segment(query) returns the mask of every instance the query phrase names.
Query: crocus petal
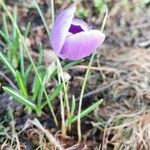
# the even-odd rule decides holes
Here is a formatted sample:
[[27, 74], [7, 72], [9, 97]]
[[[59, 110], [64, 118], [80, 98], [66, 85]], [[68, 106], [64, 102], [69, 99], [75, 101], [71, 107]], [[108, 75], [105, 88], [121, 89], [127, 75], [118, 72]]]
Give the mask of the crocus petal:
[[62, 59], [77, 60], [81, 59], [87, 56], [88, 56], [102, 44], [105, 38], [105, 36], [101, 31], [97, 30], [89, 30], [91, 31], [82, 32], [72, 35], [71, 35], [67, 37], [60, 53], [58, 54]]
[[57, 54], [61, 51], [63, 45], [67, 35], [68, 35], [68, 32], [72, 22], [72, 18], [73, 19], [76, 8], [76, 6], [74, 5], [70, 7], [61, 12], [57, 17], [55, 22], [51, 31], [51, 43], [54, 50]]
[[72, 23], [72, 25], [76, 26], [80, 26], [83, 31], [87, 31], [91, 29], [90, 28], [86, 22], [77, 18], [73, 18]]

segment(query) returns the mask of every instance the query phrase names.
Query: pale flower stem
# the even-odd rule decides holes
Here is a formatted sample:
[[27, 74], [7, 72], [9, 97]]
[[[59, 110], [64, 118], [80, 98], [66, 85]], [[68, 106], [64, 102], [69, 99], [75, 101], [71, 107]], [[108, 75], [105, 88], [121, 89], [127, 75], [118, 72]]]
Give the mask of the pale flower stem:
[[[63, 71], [59, 58], [57, 59], [57, 63], [59, 70], [60, 75], [58, 75], [59, 79], [59, 83], [61, 83], [61, 79], [62, 79], [64, 91], [64, 98], [66, 103], [67, 113], [67, 117], [69, 117], [70, 113], [70, 108], [68, 98], [67, 92], [67, 88], [65, 82], [63, 74]], [[65, 135], [66, 135], [66, 131], [67, 131], [65, 123], [65, 106], [62, 95], [61, 95], [60, 99], [61, 111], [62, 125], [61, 129], [62, 127], [62, 134]], [[52, 23], [54, 24], [55, 17], [54, 8], [54, 0], [51, 0], [51, 11]]]
[[[67, 91], [67, 87], [65, 81], [63, 73], [63, 70], [59, 59], [58, 57], [57, 62], [59, 70], [58, 74], [59, 72], [60, 74], [60, 76], [62, 80], [64, 91], [64, 100], [65, 100], [63, 103], [62, 101], [63, 105], [61, 105], [61, 107], [62, 115], [65, 114], [62, 112], [66, 112], [64, 110], [66, 106], [67, 112], [67, 116], [69, 119], [70, 113], [70, 107], [68, 97]], [[65, 125], [65, 127], [61, 127], [64, 129], [66, 130], [64, 131], [68, 130], [66, 128], [66, 125], [64, 123], [65, 121], [65, 117], [66, 116], [61, 116], [63, 120], [62, 120], [62, 124]], [[61, 81], [60, 82], [61, 84]], [[65, 105], [64, 103], [65, 102]]]
[[101, 28], [102, 33], [105, 27], [106, 22], [108, 15], [108, 10], [106, 10], [104, 19], [101, 27]]
[[89, 63], [88, 66], [85, 76], [81, 91], [79, 102], [78, 113], [77, 127], [78, 133], [78, 142], [81, 142], [82, 137], [81, 132], [81, 120], [80, 116], [81, 112], [82, 102], [83, 97], [86, 84], [90, 71], [90, 68], [93, 61], [94, 55], [95, 57], [95, 51], [92, 55]]
[[[65, 122], [65, 116], [64, 105], [62, 91], [60, 93], [60, 101], [61, 115], [61, 130], [63, 135], [66, 135], [66, 131]], [[61, 76], [59, 72], [60, 72], [60, 67], [59, 67], [58, 68], [58, 80], [60, 85], [61, 83]], [[59, 66], [59, 64], [58, 60], [59, 61], [58, 59], [57, 64]]]
[[54, 23], [55, 16], [54, 9], [54, 0], [51, 0], [51, 13], [52, 19], [52, 23]]
[[[90, 59], [90, 61], [88, 65], [88, 67], [86, 71], [85, 77], [83, 83], [80, 96], [79, 100], [78, 113], [77, 127], [78, 133], [78, 142], [81, 142], [82, 138], [81, 127], [81, 120], [80, 115], [81, 113], [82, 103], [84, 92], [86, 86], [87, 80], [89, 76], [90, 72], [90, 70], [94, 57], [96, 53], [96, 50], [92, 55]], [[101, 31], [103, 32], [106, 22], [107, 17], [108, 15], [108, 11], [106, 11], [104, 19], [102, 24]]]

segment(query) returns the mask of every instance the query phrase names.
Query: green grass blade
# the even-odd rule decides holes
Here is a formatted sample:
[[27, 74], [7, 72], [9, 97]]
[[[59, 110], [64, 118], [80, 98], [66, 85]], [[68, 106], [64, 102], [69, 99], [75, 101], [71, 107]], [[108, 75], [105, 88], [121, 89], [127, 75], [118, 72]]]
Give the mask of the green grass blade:
[[76, 104], [76, 100], [73, 94], [72, 99], [71, 112], [72, 117], [73, 116], [75, 111]]
[[28, 98], [28, 95], [25, 81], [23, 77], [21, 75], [19, 71], [16, 71], [17, 75], [16, 78], [19, 88], [21, 92], [25, 98]]
[[14, 77], [16, 77], [16, 72], [9, 62], [4, 55], [0, 52], [0, 59], [4, 64], [4, 65], [8, 66], [7, 67]]
[[25, 72], [25, 77], [24, 77], [26, 81], [27, 81], [29, 77], [31, 72], [32, 72], [33, 67], [31, 63], [26, 69]]
[[[17, 9], [16, 5], [13, 9], [13, 18], [17, 25]], [[13, 24], [13, 39], [17, 38], [16, 37], [17, 32], [15, 26]]]
[[[98, 107], [103, 101], [104, 100], [101, 100], [97, 102], [92, 105], [86, 109], [81, 112], [80, 117], [81, 118], [82, 118], [86, 116]], [[71, 124], [75, 122], [76, 120], [77, 122], [78, 116], [78, 115], [73, 118], [69, 120], [67, 120], [67, 124]]]
[[24, 63], [24, 58], [23, 47], [21, 43], [20, 44], [20, 51], [19, 55], [20, 61], [20, 65], [22, 77], [25, 78], [25, 69], [24, 66], [25, 68]]
[[8, 39], [6, 35], [1, 29], [0, 32], [0, 37], [1, 37], [6, 41], [9, 46], [10, 44], [10, 48], [11, 46], [13, 50], [15, 48], [13, 43], [11, 43], [13, 42], [9, 40], [9, 37]]
[[31, 101], [27, 99], [19, 93], [13, 89], [8, 87], [4, 87], [6, 86], [2, 87], [6, 93], [13, 97], [14, 99], [23, 104], [26, 106], [27, 106], [35, 110], [37, 110], [37, 109], [36, 105], [31, 102]]
[[[55, 63], [53, 63], [46, 69], [45, 74], [43, 78], [43, 86], [47, 85], [46, 84], [46, 82], [47, 84], [50, 79], [56, 68]], [[41, 88], [39, 92], [40, 92], [38, 98], [38, 106], [40, 106], [42, 102], [42, 99], [44, 90], [41, 85]]]
[[42, 43], [40, 43], [39, 50], [38, 65], [42, 65], [43, 59], [43, 52]]
[[44, 83], [48, 82], [48, 81], [51, 77], [55, 71], [56, 69], [55, 63], [52, 63], [46, 70], [46, 71], [43, 81]]
[[[68, 69], [75, 66], [76, 65], [80, 64], [84, 61], [82, 60], [78, 60], [80, 61], [76, 61], [70, 62], [68, 63], [63, 66], [64, 69]], [[63, 64], [62, 63], [62, 65], [63, 65]]]
[[2, 17], [3, 25], [3, 29], [5, 33], [7, 39], [9, 39], [9, 35], [7, 23], [6, 16], [4, 13]]
[[[24, 61], [24, 55], [23, 46], [21, 42], [20, 44], [20, 57], [19, 55], [20, 60], [20, 64], [22, 76], [25, 78], [25, 74]], [[27, 25], [26, 29], [24, 33], [24, 35], [25, 41], [27, 37], [30, 29], [31, 24], [30, 21]]]
[[61, 84], [59, 84], [54, 90], [49, 97], [49, 101], [47, 101], [42, 105], [42, 109], [46, 104], [47, 106], [48, 102], [53, 102], [51, 101], [55, 99], [53, 98], [56, 98], [60, 93], [63, 87], [63, 83]]
[[26, 29], [24, 33], [24, 37], [27, 38], [31, 27], [31, 22], [28, 22], [27, 27], [26, 25]]
[[70, 116], [68, 117], [66, 121], [67, 123], [70, 122], [72, 122], [70, 121], [74, 118], [74, 114], [76, 106], [76, 100], [74, 96], [74, 94], [72, 97], [71, 110]]
[[41, 18], [43, 22], [45, 28], [48, 35], [49, 37], [50, 35], [50, 33], [48, 25], [42, 12], [36, 0], [34, 0], [34, 3], [36, 7]]
[[[40, 83], [39, 79], [38, 79], [37, 75], [35, 75], [32, 89], [33, 96], [33, 100], [36, 100], [39, 95], [40, 90], [42, 86]], [[43, 79], [43, 75], [41, 73], [40, 75], [41, 79]]]

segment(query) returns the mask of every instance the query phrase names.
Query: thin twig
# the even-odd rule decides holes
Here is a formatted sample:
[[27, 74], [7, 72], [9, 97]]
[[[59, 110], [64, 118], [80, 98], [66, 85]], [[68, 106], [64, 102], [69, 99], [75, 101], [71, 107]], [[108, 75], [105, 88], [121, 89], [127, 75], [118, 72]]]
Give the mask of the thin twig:
[[[125, 76], [117, 80], [113, 81], [110, 83], [105, 83], [99, 86], [96, 90], [86, 93], [83, 97], [84, 98], [95, 95], [98, 93], [99, 93], [109, 88], [115, 84], [116, 84], [123, 80], [124, 79], [125, 79], [131, 76], [132, 74]], [[79, 101], [79, 97], [75, 100]]]
[[[115, 72], [118, 70], [116, 68], [106, 67], [92, 67], [91, 65], [90, 70], [103, 71]], [[88, 67], [84, 65], [79, 65], [72, 67], [66, 69], [79, 69], [77, 68], [83, 69], [87, 69]]]
[[4, 73], [0, 71], [0, 76], [2, 77], [9, 83], [11, 87], [18, 91], [18, 89], [15, 85]]

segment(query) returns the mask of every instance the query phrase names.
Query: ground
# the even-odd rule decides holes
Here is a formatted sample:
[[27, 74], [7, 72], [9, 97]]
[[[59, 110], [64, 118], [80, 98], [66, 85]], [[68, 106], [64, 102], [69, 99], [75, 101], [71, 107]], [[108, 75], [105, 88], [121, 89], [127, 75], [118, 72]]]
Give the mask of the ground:
[[[149, 75], [150, 71], [150, 10], [150, 2], [147, 0], [108, 0], [104, 1], [98, 0], [84, 0], [79, 3], [76, 17], [84, 19], [92, 28], [100, 29], [104, 18], [105, 12], [108, 8], [108, 15], [104, 32], [106, 35], [106, 39], [102, 46], [98, 49], [91, 67], [91, 71], [84, 94], [82, 108], [84, 110], [93, 104], [98, 101], [103, 100], [101, 104], [89, 114], [82, 118], [82, 141], [78, 144], [77, 126], [75, 121], [67, 132], [67, 135], [64, 136], [61, 129], [61, 108], [58, 95], [53, 102], [54, 112], [58, 120], [58, 126], [56, 126], [49, 107], [47, 105], [42, 109], [42, 113], [38, 114], [27, 107], [10, 96], [2, 87], [9, 86], [16, 89], [17, 82], [2, 61], [0, 61], [0, 149], [4, 150], [9, 149], [18, 149], [32, 150], [36, 149], [51, 150], [55, 149], [78, 150], [89, 150], [98, 149], [107, 150], [111, 149], [118, 150], [149, 150], [150, 146], [149, 142], [150, 138], [150, 112], [149, 108], [150, 100], [150, 79]], [[34, 2], [30, 0], [18, 0], [16, 1], [6, 0], [6, 5], [11, 13], [17, 7], [17, 24], [23, 34], [27, 29], [27, 23], [31, 22], [29, 33], [25, 40], [25, 44], [31, 50], [30, 53], [37, 66], [39, 59], [39, 51], [40, 43], [42, 43], [43, 58], [40, 66], [43, 70], [51, 66], [56, 57], [52, 49], [45, 27]], [[72, 94], [76, 99], [76, 108], [78, 105], [84, 76], [89, 63], [90, 57], [85, 58], [85, 59], [75, 63], [61, 60], [65, 78], [69, 80], [67, 88], [69, 101], [72, 102]], [[45, 18], [50, 31], [52, 26], [51, 7], [51, 0], [36, 0]], [[73, 2], [69, 1], [56, 0], [53, 2], [56, 16], [61, 10], [69, 6]], [[59, 77], [55, 74], [45, 85], [48, 93], [52, 93], [59, 82]], [[4, 8], [0, 8], [0, 26], [3, 31], [4, 26], [3, 24], [4, 20], [3, 15], [5, 14], [7, 18], [8, 31], [14, 33], [12, 24]], [[11, 47], [5, 38], [0, 33], [0, 52], [7, 54]], [[34, 76], [32, 71], [28, 78], [27, 87], [27, 91], [32, 95]], [[21, 70], [18, 60], [14, 57], [10, 56], [13, 67], [17, 70]], [[30, 65], [30, 58], [25, 53], [25, 67]], [[11, 39], [18, 36], [12, 33]], [[77, 113], [77, 107], [74, 112]], [[60, 94], [63, 95], [63, 90]], [[14, 39], [12, 41], [17, 43]], [[21, 49], [20, 46], [17, 50]]]

